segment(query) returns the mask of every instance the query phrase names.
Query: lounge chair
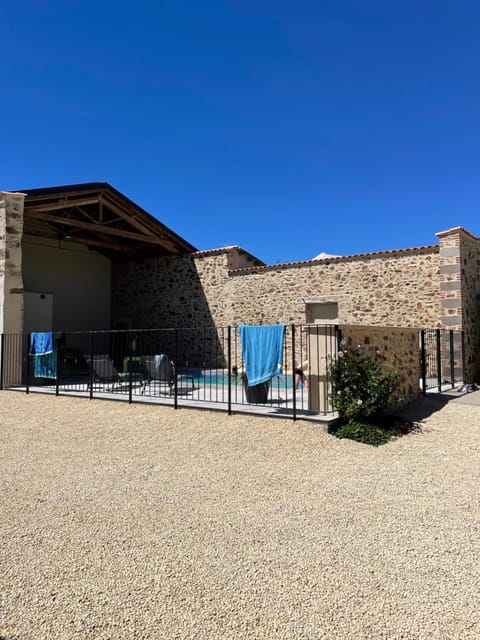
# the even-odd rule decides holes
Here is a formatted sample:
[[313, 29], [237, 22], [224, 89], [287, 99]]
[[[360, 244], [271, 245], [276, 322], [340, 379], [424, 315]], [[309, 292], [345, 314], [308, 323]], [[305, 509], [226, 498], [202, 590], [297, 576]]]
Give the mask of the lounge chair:
[[102, 354], [100, 355], [86, 356], [86, 361], [92, 370], [93, 376], [93, 381], [112, 385], [109, 391], [114, 391], [116, 387], [121, 388], [122, 385], [127, 385], [131, 382], [139, 382], [142, 388], [142, 395], [146, 385], [150, 379], [149, 373], [145, 368], [142, 361], [132, 360], [128, 362], [129, 371], [125, 373], [118, 372], [108, 354]]
[[177, 388], [177, 394], [185, 394], [193, 391], [195, 389], [193, 376], [186, 374], [177, 375], [174, 362], [164, 354], [152, 356], [142, 356], [142, 360], [146, 370], [150, 378], [150, 383], [155, 385], [158, 384], [160, 388], [164, 388], [171, 395], [175, 393], [175, 384]]

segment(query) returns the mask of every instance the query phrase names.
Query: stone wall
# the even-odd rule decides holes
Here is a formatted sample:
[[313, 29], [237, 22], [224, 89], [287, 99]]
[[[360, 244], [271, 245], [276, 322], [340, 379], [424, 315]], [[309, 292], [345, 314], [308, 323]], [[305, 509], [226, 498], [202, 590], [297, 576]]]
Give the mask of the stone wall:
[[120, 264], [113, 268], [112, 317], [131, 317], [138, 328], [163, 327], [224, 326], [230, 324], [303, 323], [307, 320], [304, 300], [337, 300], [339, 313], [338, 322], [395, 326], [434, 327], [439, 325], [439, 275], [437, 246], [318, 261], [229, 270], [232, 249], [205, 252], [179, 257], [174, 256]]
[[155, 328], [225, 326], [231, 323], [231, 300], [229, 294], [229, 270], [249, 267], [262, 263], [239, 247], [230, 247], [222, 249], [207, 251], [181, 256], [171, 256], [121, 263], [112, 266], [112, 319], [130, 317], [135, 328]]
[[112, 265], [112, 318], [130, 318], [134, 328], [172, 328], [210, 326], [224, 323], [224, 316], [222, 304], [223, 292], [228, 277], [227, 262], [227, 252], [200, 257], [195, 261], [191, 255], [162, 257]]
[[254, 323], [302, 323], [306, 321], [306, 307], [302, 300], [336, 301], [338, 306], [338, 323], [370, 324], [391, 326], [436, 327], [439, 321], [439, 275], [437, 246], [416, 249], [265, 267], [231, 272], [226, 292], [226, 298], [230, 304], [230, 322], [235, 323], [247, 322]]
[[361, 348], [378, 354], [379, 357], [390, 363], [400, 373], [400, 383], [397, 397], [397, 404], [401, 406], [410, 402], [420, 395], [420, 359], [418, 330], [411, 328], [373, 327], [342, 325], [340, 328], [346, 348]]
[[[273, 266], [252, 265], [252, 257], [235, 247], [181, 256], [172, 256], [114, 265], [112, 275], [112, 318], [131, 318], [133, 328], [191, 328], [248, 324], [303, 324], [307, 321], [305, 300], [335, 300], [338, 305], [338, 323], [386, 326], [435, 327], [439, 321], [439, 287], [438, 248], [433, 246], [406, 250]], [[201, 345], [189, 343], [182, 351], [200, 354]], [[214, 350], [221, 352], [223, 339], [220, 333]]]
[[[225, 337], [223, 329], [231, 322], [230, 301], [227, 294], [230, 268], [250, 267], [260, 262], [236, 246], [224, 249], [201, 252], [191, 255], [163, 257], [112, 265], [112, 319], [127, 318], [131, 320], [132, 328], [148, 329], [152, 328], [165, 329], [173, 328], [190, 329], [175, 333], [177, 342], [175, 349], [181, 363], [221, 367], [225, 367]], [[165, 341], [164, 348], [173, 354], [171, 341]], [[207, 327], [217, 327], [216, 332], [196, 330]], [[204, 360], [208, 353], [208, 361]]]

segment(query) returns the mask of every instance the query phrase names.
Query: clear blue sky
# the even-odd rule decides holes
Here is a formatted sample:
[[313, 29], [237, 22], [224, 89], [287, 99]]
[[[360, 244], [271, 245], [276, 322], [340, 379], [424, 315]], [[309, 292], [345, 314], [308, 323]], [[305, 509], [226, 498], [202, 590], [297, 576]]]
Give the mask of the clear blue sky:
[[436, 243], [435, 232], [460, 224], [480, 236], [480, 2], [459, 0], [194, 0], [104, 0], [5, 0], [1, 5], [0, 189], [21, 189], [106, 180], [200, 249], [237, 244], [269, 263], [308, 259], [323, 251], [340, 255]]

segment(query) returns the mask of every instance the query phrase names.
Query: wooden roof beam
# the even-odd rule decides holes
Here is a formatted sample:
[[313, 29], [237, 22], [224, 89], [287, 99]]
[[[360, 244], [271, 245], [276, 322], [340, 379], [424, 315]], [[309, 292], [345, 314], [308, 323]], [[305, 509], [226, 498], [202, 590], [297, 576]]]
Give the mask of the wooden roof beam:
[[35, 212], [50, 211], [65, 209], [71, 207], [73, 207], [85, 205], [98, 203], [98, 196], [95, 197], [78, 199], [74, 200], [63, 200], [58, 202], [46, 204], [31, 205], [27, 204], [25, 207], [25, 212], [27, 215]]
[[131, 246], [129, 248], [125, 245], [119, 245], [118, 243], [90, 238], [85, 237], [81, 236], [73, 236], [71, 237], [64, 237], [59, 239], [63, 242], [67, 242], [81, 244], [108, 250], [116, 253], [121, 252], [127, 254], [134, 252]]
[[102, 198], [103, 207], [107, 207], [123, 218], [127, 222], [132, 226], [145, 233], [154, 237], [159, 237], [158, 233], [156, 233], [146, 225], [136, 219], [134, 215], [123, 210], [120, 206], [113, 202], [113, 201], [106, 193]]
[[119, 205], [113, 202], [111, 194], [105, 193], [101, 198], [100, 202], [104, 208], [108, 208], [123, 218], [127, 223], [152, 237], [161, 238], [164, 244], [164, 247], [174, 253], [179, 253], [178, 245], [175, 241], [170, 239], [166, 231], [164, 231], [160, 234], [154, 231], [141, 221], [137, 220], [134, 213], [128, 213], [122, 209]]
[[[167, 248], [169, 243], [163, 239], [143, 235], [111, 227], [104, 225], [97, 224], [61, 217], [38, 211], [30, 211], [30, 216], [36, 219], [86, 230], [95, 233], [104, 233], [108, 235], [113, 235], [130, 239], [145, 244], [151, 244]], [[178, 253], [178, 249], [174, 252]]]

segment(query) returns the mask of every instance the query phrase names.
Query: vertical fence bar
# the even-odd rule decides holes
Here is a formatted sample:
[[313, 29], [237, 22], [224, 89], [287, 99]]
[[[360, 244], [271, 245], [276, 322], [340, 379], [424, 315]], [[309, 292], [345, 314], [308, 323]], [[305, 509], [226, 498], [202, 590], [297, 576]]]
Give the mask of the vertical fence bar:
[[231, 406], [232, 402], [232, 364], [231, 349], [232, 345], [231, 336], [231, 327], [232, 326], [228, 325], [227, 330], [227, 347], [228, 351], [227, 356], [227, 360], [228, 374], [227, 372], [228, 380], [228, 389], [227, 393], [228, 411], [228, 415], [232, 415], [232, 410]]
[[[308, 394], [311, 392], [307, 391], [311, 381], [311, 361], [309, 351], [309, 333], [306, 326], [300, 326], [300, 356], [298, 360], [298, 363], [303, 372], [303, 363], [308, 362], [308, 384], [305, 377], [302, 379], [301, 402], [301, 410], [305, 409], [305, 403], [308, 409]], [[305, 401], [305, 394], [307, 395], [307, 399]]]
[[297, 415], [296, 399], [295, 376], [295, 370], [296, 366], [295, 361], [295, 325], [296, 324], [292, 323], [291, 328], [292, 333], [291, 342], [292, 371], [292, 378], [293, 400], [293, 421], [296, 421]]
[[94, 334], [92, 330], [90, 333], [90, 355], [89, 353], [90, 360], [89, 383], [89, 396], [90, 400], [93, 399], [93, 394], [94, 374], [93, 367], [94, 345]]
[[427, 383], [426, 379], [427, 371], [426, 352], [425, 335], [425, 329], [420, 330], [420, 347], [421, 351], [420, 355], [421, 361], [421, 377], [422, 391], [422, 395], [426, 396], [427, 390]]
[[56, 368], [55, 375], [56, 373], [55, 382], [55, 394], [58, 398], [59, 394], [59, 373], [60, 363], [59, 354], [58, 341], [55, 337], [54, 340], [54, 350], [56, 354]]
[[[175, 366], [174, 381], [174, 408], [178, 410], [178, 375], [177, 366]], [[174, 332], [174, 362], [176, 363], [178, 359], [178, 331], [175, 327]]]
[[327, 367], [328, 359], [328, 355], [331, 349], [331, 327], [328, 327], [328, 330], [323, 330], [324, 336], [324, 346], [322, 358], [324, 358], [325, 372], [325, 378], [323, 384], [323, 414], [326, 415], [328, 411], [329, 402], [328, 371]]
[[441, 333], [440, 329], [436, 329], [436, 347], [437, 369], [437, 381], [438, 391], [441, 392], [442, 380], [441, 352]]
[[461, 333], [461, 352], [462, 372], [462, 376], [464, 384], [466, 382], [465, 377], [465, 364], [466, 366], [465, 359], [465, 334], [463, 330]]
[[[235, 373], [236, 378], [235, 391], [235, 403], [238, 403], [239, 387], [239, 380], [241, 383], [241, 376], [239, 373], [239, 367], [238, 344], [238, 333], [237, 328], [238, 327], [234, 326], [234, 346], [233, 344], [234, 352], [234, 364], [236, 375]], [[242, 387], [240, 385], [240, 394], [242, 393], [241, 391]]]
[[318, 394], [318, 411], [321, 412], [322, 397], [321, 396], [321, 378], [320, 374], [321, 368], [321, 348], [319, 334], [320, 336], [320, 326], [323, 326], [317, 323], [315, 327], [315, 345], [316, 353], [315, 360], [317, 364], [317, 379], [316, 383], [317, 389], [316, 394]]
[[[332, 341], [334, 348], [335, 367], [337, 367], [339, 355], [339, 351], [341, 347], [341, 339], [339, 338], [340, 330], [338, 326], [339, 325], [335, 325], [334, 335], [333, 333]], [[334, 409], [333, 392], [333, 380], [331, 377], [330, 381], [331, 397], [329, 406], [330, 412], [334, 412], [335, 408]]]
[[[28, 394], [30, 390], [30, 355], [29, 351], [30, 351], [29, 347], [31, 343], [31, 335], [27, 333], [26, 365], [26, 374], [27, 378], [26, 383], [26, 393]], [[23, 353], [23, 344], [22, 345], [22, 355]], [[23, 339], [22, 342], [23, 343]]]
[[454, 334], [453, 330], [449, 330], [449, 340], [450, 362], [450, 377], [451, 387], [453, 388], [455, 384], [455, 378], [454, 355]]
[[[342, 360], [339, 356], [340, 350], [341, 352], [343, 347], [342, 342], [343, 338], [341, 329], [339, 325], [335, 325], [335, 334], [337, 339], [336, 350], [336, 357], [337, 361], [336, 364], [340, 370]], [[331, 407], [332, 411], [336, 411], [335, 400], [335, 389], [332, 381], [332, 398]]]
[[1, 333], [0, 348], [0, 390], [4, 390], [4, 367], [5, 345], [5, 334]]
[[128, 403], [132, 405], [132, 398], [133, 376], [133, 368], [132, 352], [134, 351], [130, 333], [127, 334], [128, 353], [127, 366], [129, 386], [128, 387]]

